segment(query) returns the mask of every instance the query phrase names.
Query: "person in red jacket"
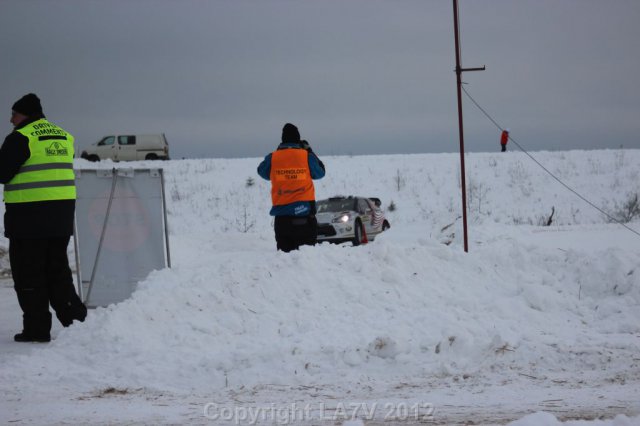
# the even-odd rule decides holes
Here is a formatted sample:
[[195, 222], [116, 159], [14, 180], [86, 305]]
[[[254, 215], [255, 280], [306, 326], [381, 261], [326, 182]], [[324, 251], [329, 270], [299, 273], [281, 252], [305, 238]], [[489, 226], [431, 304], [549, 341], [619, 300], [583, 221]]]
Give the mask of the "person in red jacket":
[[500, 140], [501, 148], [501, 152], [505, 152], [506, 151], [506, 147], [509, 139], [509, 130], [508, 128], [504, 130], [503, 129]]

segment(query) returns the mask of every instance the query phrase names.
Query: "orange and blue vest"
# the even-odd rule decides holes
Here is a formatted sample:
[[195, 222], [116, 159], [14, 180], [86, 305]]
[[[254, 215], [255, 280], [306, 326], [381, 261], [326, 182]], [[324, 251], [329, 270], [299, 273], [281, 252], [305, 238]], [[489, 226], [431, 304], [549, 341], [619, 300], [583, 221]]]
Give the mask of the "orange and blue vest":
[[314, 187], [310, 173], [308, 162], [308, 154], [307, 150], [290, 148], [290, 149], [279, 150], [272, 153], [271, 164], [270, 179], [272, 183], [271, 195], [273, 206], [279, 206], [289, 204], [300, 201], [315, 201], [315, 195]]
[[324, 177], [325, 173], [324, 167], [315, 154], [304, 149], [297, 144], [282, 143], [276, 151], [267, 155], [258, 167], [258, 174], [263, 178], [272, 182], [271, 196], [273, 204], [269, 215], [276, 216], [308, 216], [314, 214], [315, 190], [312, 180]]

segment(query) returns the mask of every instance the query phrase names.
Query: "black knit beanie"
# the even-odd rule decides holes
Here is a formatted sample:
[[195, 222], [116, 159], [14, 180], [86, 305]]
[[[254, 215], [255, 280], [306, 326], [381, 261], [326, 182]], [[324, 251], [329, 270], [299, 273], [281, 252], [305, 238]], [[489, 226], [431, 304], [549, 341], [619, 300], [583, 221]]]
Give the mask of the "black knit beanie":
[[29, 93], [21, 98], [13, 104], [12, 109], [14, 111], [29, 117], [44, 117], [44, 116], [40, 100], [35, 94]]
[[300, 135], [297, 127], [290, 123], [286, 123], [283, 128], [282, 133], [282, 143], [300, 143]]

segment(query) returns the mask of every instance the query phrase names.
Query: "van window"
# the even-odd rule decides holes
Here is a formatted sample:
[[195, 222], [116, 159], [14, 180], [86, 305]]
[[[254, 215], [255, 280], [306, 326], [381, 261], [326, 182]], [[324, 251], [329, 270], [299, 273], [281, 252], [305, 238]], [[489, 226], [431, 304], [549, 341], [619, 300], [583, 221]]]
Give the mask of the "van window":
[[102, 139], [98, 144], [98, 146], [100, 146], [113, 145], [115, 141], [115, 137], [114, 136], [110, 136]]
[[118, 136], [118, 144], [121, 145], [135, 145], [136, 143], [136, 137], [134, 136]]

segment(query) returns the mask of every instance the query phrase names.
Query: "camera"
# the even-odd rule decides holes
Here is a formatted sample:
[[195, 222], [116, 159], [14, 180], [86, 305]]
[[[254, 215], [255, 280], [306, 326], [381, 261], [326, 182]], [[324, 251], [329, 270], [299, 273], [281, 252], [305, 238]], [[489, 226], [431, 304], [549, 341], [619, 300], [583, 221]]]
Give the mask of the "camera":
[[303, 140], [300, 141], [300, 146], [304, 149], [308, 151], [312, 152], [312, 150], [308, 142], [309, 141]]

